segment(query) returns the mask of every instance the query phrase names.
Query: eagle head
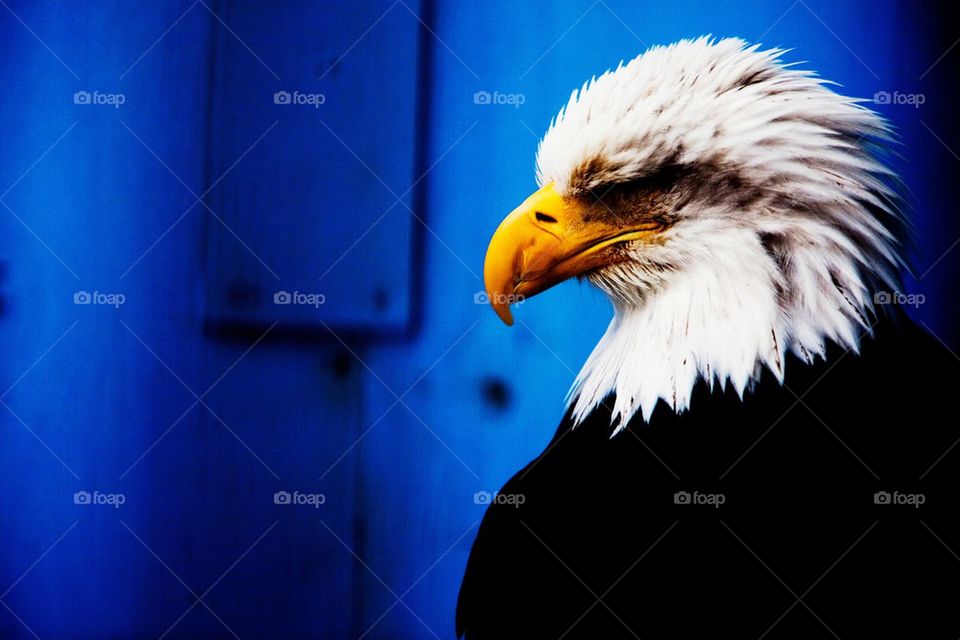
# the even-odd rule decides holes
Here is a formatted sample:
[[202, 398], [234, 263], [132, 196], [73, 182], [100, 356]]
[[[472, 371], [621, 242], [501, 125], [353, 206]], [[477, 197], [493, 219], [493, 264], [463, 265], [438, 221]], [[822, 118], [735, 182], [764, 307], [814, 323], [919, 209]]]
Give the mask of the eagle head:
[[493, 309], [505, 323], [512, 324], [510, 302], [532, 296], [568, 278], [583, 277], [609, 295], [614, 307], [614, 319], [576, 379], [569, 397], [578, 423], [611, 394], [615, 394], [612, 419], [621, 430], [638, 410], [648, 421], [659, 400], [678, 411], [686, 410], [696, 381], [732, 386], [742, 395], [766, 368], [783, 381], [785, 356], [789, 351], [808, 363], [823, 355], [828, 340], [855, 351], [874, 314], [873, 296], [879, 287], [897, 287], [905, 226], [894, 173], [883, 164], [885, 145], [892, 140], [888, 124], [860, 101], [831, 91], [829, 82], [780, 62], [783, 49], [761, 50], [738, 39], [714, 40], [706, 37], [654, 48], [576, 89], [542, 138], [537, 155], [538, 190], [503, 220], [490, 242], [483, 271]]

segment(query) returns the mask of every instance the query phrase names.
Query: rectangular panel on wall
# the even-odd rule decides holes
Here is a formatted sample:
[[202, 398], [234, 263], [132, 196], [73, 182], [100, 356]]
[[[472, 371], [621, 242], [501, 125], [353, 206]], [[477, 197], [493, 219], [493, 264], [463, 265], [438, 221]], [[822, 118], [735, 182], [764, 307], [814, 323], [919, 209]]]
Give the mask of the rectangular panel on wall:
[[398, 3], [376, 0], [348, 3], [306, 2], [263, 3], [244, 0], [223, 0], [216, 9], [230, 29], [218, 29], [211, 83], [209, 190], [199, 207], [208, 220], [206, 263], [206, 322], [219, 327], [250, 327], [282, 321], [287, 328], [323, 330], [323, 324], [354, 331], [395, 333], [406, 328], [410, 309], [411, 241], [415, 223], [412, 207], [418, 88], [417, 38], [421, 25], [411, 11], [418, 11], [420, 2]]

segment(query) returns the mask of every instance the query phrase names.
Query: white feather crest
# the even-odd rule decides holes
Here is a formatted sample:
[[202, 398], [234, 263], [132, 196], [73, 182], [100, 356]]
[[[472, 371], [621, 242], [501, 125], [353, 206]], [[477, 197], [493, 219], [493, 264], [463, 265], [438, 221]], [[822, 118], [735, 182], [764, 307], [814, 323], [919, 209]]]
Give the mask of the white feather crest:
[[613, 392], [613, 419], [621, 430], [638, 410], [647, 421], [660, 400], [679, 412], [688, 408], [694, 384], [700, 379], [723, 386], [730, 382], [741, 396], [767, 367], [782, 381], [785, 356], [790, 351], [807, 361], [823, 354], [828, 340], [855, 351], [873, 313], [872, 295], [878, 286], [895, 287], [903, 262], [899, 237], [903, 221], [899, 196], [888, 183], [896, 178], [877, 157], [877, 148], [892, 137], [886, 123], [857, 100], [839, 95], [811, 73], [788, 68], [779, 61], [782, 49], [761, 50], [738, 39], [713, 40], [706, 37], [654, 48], [583, 85], [555, 117], [539, 146], [536, 177], [541, 185], [553, 182], [564, 196], [581, 196], [591, 189], [644, 177], [665, 164], [714, 167], [744, 176], [759, 192], [747, 204], [734, 193], [724, 201], [692, 198], [673, 214], [675, 222], [656, 245], [630, 246], [634, 261], [615, 265], [587, 276], [613, 299], [616, 315], [575, 381], [569, 397], [577, 424]]

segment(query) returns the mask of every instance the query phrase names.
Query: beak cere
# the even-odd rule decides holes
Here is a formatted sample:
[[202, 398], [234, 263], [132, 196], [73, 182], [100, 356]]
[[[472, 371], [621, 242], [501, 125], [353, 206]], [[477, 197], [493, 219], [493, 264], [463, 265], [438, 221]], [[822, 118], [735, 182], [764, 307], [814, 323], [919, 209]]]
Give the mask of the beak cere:
[[625, 242], [649, 237], [657, 232], [658, 225], [650, 222], [623, 228], [598, 219], [585, 219], [588, 207], [580, 202], [560, 196], [551, 183], [538, 190], [503, 220], [492, 237], [485, 257], [484, 278], [489, 300], [498, 316], [508, 325], [513, 325], [510, 305], [535, 295], [563, 281], [626, 259], [623, 253], [615, 250], [615, 246]]

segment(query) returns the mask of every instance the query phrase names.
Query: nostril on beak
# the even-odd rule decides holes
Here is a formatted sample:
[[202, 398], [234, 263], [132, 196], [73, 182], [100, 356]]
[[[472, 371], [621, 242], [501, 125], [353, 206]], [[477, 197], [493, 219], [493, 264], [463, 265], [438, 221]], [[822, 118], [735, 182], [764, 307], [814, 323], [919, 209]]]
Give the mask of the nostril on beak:
[[557, 219], [547, 214], [537, 211], [535, 215], [537, 221], [545, 223], [556, 223]]

